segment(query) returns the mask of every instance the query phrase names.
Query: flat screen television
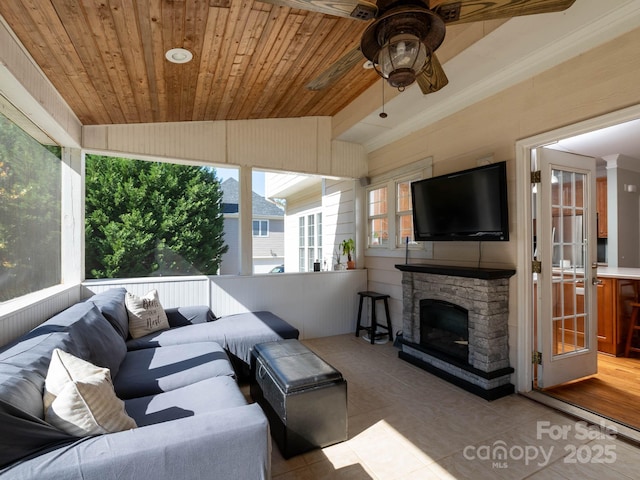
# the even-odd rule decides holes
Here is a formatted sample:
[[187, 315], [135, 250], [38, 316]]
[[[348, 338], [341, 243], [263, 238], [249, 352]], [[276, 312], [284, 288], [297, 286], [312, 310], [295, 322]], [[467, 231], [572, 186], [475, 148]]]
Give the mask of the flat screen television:
[[500, 162], [458, 172], [430, 178], [411, 183], [414, 232], [416, 241], [508, 241], [509, 237], [506, 162]]

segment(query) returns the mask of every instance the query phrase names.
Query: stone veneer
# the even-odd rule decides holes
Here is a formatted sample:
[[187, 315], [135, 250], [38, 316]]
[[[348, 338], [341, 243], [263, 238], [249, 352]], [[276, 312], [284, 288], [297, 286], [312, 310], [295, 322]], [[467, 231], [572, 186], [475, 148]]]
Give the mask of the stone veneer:
[[[402, 271], [403, 301], [403, 330], [400, 357], [418, 365], [488, 399], [496, 398], [513, 392], [513, 387], [510, 383], [510, 376], [513, 370], [509, 365], [508, 326], [509, 279], [515, 270], [485, 269], [423, 265], [395, 265]], [[469, 338], [469, 354], [467, 365], [420, 345], [420, 301], [424, 299], [447, 301], [468, 310]]]

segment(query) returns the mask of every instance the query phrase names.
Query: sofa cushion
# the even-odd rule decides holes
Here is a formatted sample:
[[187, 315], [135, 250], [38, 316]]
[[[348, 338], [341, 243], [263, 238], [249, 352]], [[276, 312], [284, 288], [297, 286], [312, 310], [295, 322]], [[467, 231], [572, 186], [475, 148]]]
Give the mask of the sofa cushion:
[[125, 341], [129, 336], [129, 321], [127, 312], [125, 306], [125, 296], [127, 292], [124, 287], [110, 289], [92, 296], [86, 301], [91, 301], [96, 305], [103, 315], [120, 335]]
[[32, 416], [43, 419], [43, 412], [42, 397], [44, 380], [37, 371], [34, 371], [29, 368], [2, 362], [0, 362], [0, 399]]
[[45, 385], [45, 420], [63, 431], [75, 436], [95, 435], [116, 432], [137, 427], [135, 422], [126, 414], [122, 400], [118, 399], [115, 394], [108, 369], [98, 367], [65, 352], [57, 348], [53, 354]]
[[212, 341], [220, 344], [232, 354], [248, 364], [250, 363], [250, 351], [254, 344], [291, 338], [298, 338], [299, 331], [288, 323], [273, 313], [266, 311], [257, 311], [225, 316], [219, 318], [212, 322], [204, 323], [157, 332], [137, 339], [130, 339], [127, 343], [127, 349], [132, 350], [163, 346], [188, 344], [193, 342]]
[[200, 305], [202, 306], [190, 306], [164, 309], [170, 326], [172, 328], [210, 322], [216, 320], [216, 317], [208, 306]]
[[205, 379], [223, 375], [233, 376], [234, 372], [228, 357], [220, 345], [213, 342], [202, 342], [183, 345], [174, 345], [158, 348], [145, 349], [128, 352], [121, 366], [118, 374], [114, 379], [114, 385], [117, 396], [123, 399], [127, 399], [151, 395], [176, 389], [198, 382]]
[[232, 407], [246, 405], [247, 401], [233, 378], [226, 376], [221, 376], [207, 379], [175, 390], [155, 395], [125, 400], [125, 407], [129, 415], [134, 418], [138, 426], [143, 426], [211, 412]]
[[53, 350], [59, 348], [96, 365], [110, 369], [112, 376], [116, 375], [119, 367], [126, 353], [126, 346], [123, 340], [115, 331], [93, 303], [82, 302], [72, 306], [43, 323], [22, 337], [0, 350], [0, 363], [9, 363], [37, 374], [38, 387], [42, 393]]
[[158, 292], [154, 289], [142, 297], [138, 297], [137, 295], [127, 292], [125, 296], [125, 306], [128, 314], [129, 322], [129, 331], [132, 338], [138, 338], [156, 331], [168, 329], [169, 325], [166, 314], [160, 302]]

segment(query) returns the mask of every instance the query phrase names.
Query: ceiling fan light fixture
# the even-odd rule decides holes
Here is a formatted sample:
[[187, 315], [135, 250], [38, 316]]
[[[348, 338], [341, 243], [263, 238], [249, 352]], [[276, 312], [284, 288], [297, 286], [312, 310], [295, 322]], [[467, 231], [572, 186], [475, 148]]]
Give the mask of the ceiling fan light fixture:
[[376, 65], [376, 69], [380, 76], [386, 79], [390, 85], [401, 90], [412, 84], [415, 80], [417, 75], [425, 68], [427, 57], [427, 50], [423, 42], [415, 35], [408, 33], [401, 33], [390, 38], [390, 40], [383, 45], [378, 53], [378, 61]]
[[360, 48], [365, 58], [373, 62], [376, 72], [392, 86], [402, 91], [414, 82], [429, 64], [432, 53], [441, 45], [445, 35], [445, 25], [443, 20], [436, 14], [424, 7], [412, 5], [400, 5], [391, 8], [369, 25], [362, 35]]

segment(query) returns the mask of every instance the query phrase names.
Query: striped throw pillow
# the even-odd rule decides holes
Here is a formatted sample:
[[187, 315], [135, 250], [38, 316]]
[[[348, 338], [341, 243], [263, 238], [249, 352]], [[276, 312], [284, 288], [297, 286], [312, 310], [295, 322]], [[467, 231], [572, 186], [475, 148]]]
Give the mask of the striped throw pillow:
[[74, 436], [83, 436], [110, 433], [135, 428], [137, 423], [125, 412], [124, 403], [115, 394], [109, 370], [94, 365], [59, 349], [54, 349], [45, 384], [44, 404], [45, 410], [45, 420], [52, 425]]

